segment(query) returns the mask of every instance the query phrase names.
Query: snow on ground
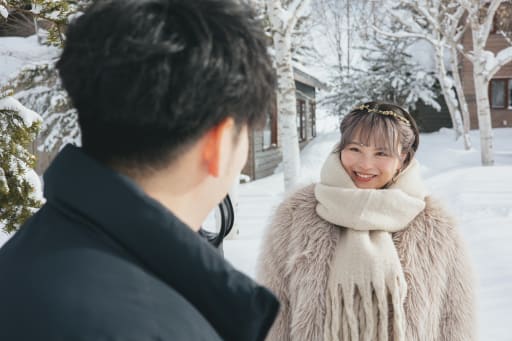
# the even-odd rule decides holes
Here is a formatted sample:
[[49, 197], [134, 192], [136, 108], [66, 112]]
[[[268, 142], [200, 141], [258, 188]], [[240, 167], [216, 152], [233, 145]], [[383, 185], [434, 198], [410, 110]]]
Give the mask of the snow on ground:
[[[478, 278], [478, 296], [480, 340], [489, 341], [512, 341], [512, 128], [494, 129], [495, 167], [480, 167], [479, 136], [477, 130], [470, 133], [475, 148], [468, 151], [464, 150], [462, 141], [454, 141], [453, 131], [449, 129], [441, 129], [438, 133], [422, 134], [417, 158], [422, 165], [422, 173], [430, 190], [432, 195], [442, 200], [457, 220], [468, 245]], [[238, 225], [240, 229], [239, 239], [225, 241], [224, 248], [226, 257], [235, 267], [254, 278], [257, 257], [263, 232], [273, 211], [284, 195], [282, 172], [275, 175], [240, 186], [239, 192]], [[302, 151], [302, 184], [318, 181], [321, 164], [338, 139], [338, 132], [321, 134]]]
[[[422, 135], [417, 157], [422, 165], [422, 171], [432, 195], [442, 200], [457, 219], [462, 233], [467, 241], [477, 274], [479, 286], [478, 292], [479, 308], [480, 340], [512, 341], [512, 181], [512, 128], [494, 129], [495, 137], [494, 145], [496, 165], [492, 167], [480, 167], [479, 134], [472, 130], [471, 135], [475, 148], [466, 152], [463, 148], [462, 141], [454, 141], [453, 130], [443, 129], [438, 132]], [[277, 174], [240, 186], [237, 220], [240, 231], [238, 239], [225, 241], [224, 249], [226, 257], [235, 267], [254, 278], [256, 262], [263, 232], [274, 209], [284, 196], [283, 179], [282, 172]], [[302, 151], [302, 184], [318, 181], [320, 168], [324, 160], [338, 139], [338, 132], [322, 133]], [[8, 237], [0, 232], [0, 246]]]

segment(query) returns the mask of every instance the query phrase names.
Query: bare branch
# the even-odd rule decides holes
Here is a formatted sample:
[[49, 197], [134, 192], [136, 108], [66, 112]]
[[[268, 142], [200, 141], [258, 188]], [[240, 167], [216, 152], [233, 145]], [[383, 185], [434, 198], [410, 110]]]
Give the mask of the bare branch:
[[487, 40], [493, 25], [494, 19], [496, 12], [500, 6], [505, 0], [491, 0], [485, 19], [482, 25], [481, 35], [483, 43], [484, 42], [488, 41]]
[[512, 62], [512, 46], [510, 46], [498, 52], [495, 58], [495, 62], [491, 69], [486, 70], [488, 71], [487, 78], [490, 79], [506, 64], [510, 62]]
[[498, 31], [498, 33], [510, 44], [508, 45], [512, 45], [512, 39], [507, 32], [502, 31]]
[[434, 40], [431, 36], [425, 34], [406, 32], [388, 32], [380, 30], [378, 27], [374, 26], [371, 27], [377, 32], [383, 35], [394, 38], [401, 39], [413, 38], [414, 39], [423, 39], [428, 41], [433, 45], [435, 46], [440, 45], [438, 41]]
[[457, 42], [461, 41], [465, 33], [470, 26], [468, 19], [467, 21], [466, 19], [463, 26], [457, 26], [454, 31], [453, 34], [450, 34], [456, 42]]
[[271, 29], [272, 31], [279, 30], [283, 27], [284, 24], [282, 20], [285, 16], [285, 12], [283, 8], [282, 9], [281, 1], [279, 0], [266, 0], [266, 7], [268, 15], [269, 20], [271, 25]]
[[416, 1], [413, 6], [413, 8], [421, 14], [423, 18], [427, 20], [435, 29], [439, 29], [439, 21], [432, 17], [432, 16], [426, 8], [422, 6], [418, 6], [418, 4]]
[[289, 6], [290, 15], [286, 24], [285, 33], [285, 35], [291, 35], [291, 33], [295, 27], [299, 19], [303, 14], [304, 9], [308, 6], [311, 1], [312, 0], [294, 0], [290, 7]]

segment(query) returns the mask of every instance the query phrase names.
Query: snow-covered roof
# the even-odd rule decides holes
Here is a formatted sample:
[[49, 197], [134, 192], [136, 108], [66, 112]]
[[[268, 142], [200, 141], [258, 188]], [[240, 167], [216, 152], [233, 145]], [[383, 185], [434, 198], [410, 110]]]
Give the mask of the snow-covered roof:
[[294, 62], [293, 69], [294, 75], [294, 79], [297, 81], [321, 90], [328, 90], [328, 86], [312, 75], [306, 71], [304, 71], [306, 70], [295, 63]]

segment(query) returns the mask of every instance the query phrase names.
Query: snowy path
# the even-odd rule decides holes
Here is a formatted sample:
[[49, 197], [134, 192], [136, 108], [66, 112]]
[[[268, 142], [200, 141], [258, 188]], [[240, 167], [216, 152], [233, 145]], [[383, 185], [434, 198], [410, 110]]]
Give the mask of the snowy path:
[[481, 340], [512, 340], [512, 181], [508, 180], [512, 174], [512, 167], [494, 167], [490, 173], [489, 168], [473, 168], [453, 171], [436, 176], [428, 180], [429, 187], [435, 195], [441, 198], [457, 218], [461, 230], [468, 244], [478, 276], [480, 286], [479, 291], [479, 314], [481, 334]]

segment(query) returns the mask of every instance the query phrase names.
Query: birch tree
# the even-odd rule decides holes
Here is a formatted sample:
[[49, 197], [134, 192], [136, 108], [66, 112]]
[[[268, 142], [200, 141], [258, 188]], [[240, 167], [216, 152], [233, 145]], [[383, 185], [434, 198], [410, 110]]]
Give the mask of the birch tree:
[[282, 149], [285, 190], [293, 188], [298, 182], [300, 175], [300, 159], [296, 120], [296, 105], [295, 84], [292, 65], [292, 37], [298, 21], [305, 15], [305, 12], [309, 5], [310, 0], [266, 0], [267, 13], [272, 37], [275, 54], [275, 62], [278, 81], [277, 98], [279, 137], [280, 144]]
[[493, 145], [493, 136], [490, 105], [488, 89], [490, 80], [499, 70], [502, 67], [508, 63], [512, 62], [512, 46], [508, 46], [495, 54], [485, 48], [492, 28], [495, 15], [499, 7], [507, 0], [491, 0], [487, 1], [475, 0], [457, 0], [458, 5], [462, 7], [466, 12], [469, 27], [471, 31], [472, 43], [472, 50], [468, 51], [464, 51], [459, 47], [464, 56], [470, 60], [473, 66], [473, 76], [475, 91], [478, 123], [479, 127], [481, 148], [481, 156], [482, 164], [488, 166], [494, 164]]
[[[456, 139], [463, 137], [465, 149], [471, 149], [471, 141], [469, 136], [470, 122], [469, 112], [459, 72], [458, 47], [465, 30], [465, 26], [461, 24], [465, 9], [454, 5], [453, 1], [441, 0], [422, 0], [418, 1], [402, 0], [397, 0], [387, 7], [387, 11], [391, 18], [402, 25], [402, 31], [396, 33], [384, 32], [377, 27], [375, 29], [386, 35], [404, 39], [413, 38], [426, 40], [433, 46], [436, 68], [436, 74], [444, 98], [447, 105], [454, 130]], [[448, 53], [451, 76], [449, 73], [446, 64], [446, 51]]]

